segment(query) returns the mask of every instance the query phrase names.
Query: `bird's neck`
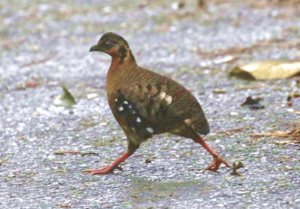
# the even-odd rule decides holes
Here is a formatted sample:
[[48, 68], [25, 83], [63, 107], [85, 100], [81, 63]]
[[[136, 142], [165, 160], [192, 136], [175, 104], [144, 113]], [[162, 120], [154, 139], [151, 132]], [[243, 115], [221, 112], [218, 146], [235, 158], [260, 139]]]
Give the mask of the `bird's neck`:
[[119, 73], [124, 73], [124, 71], [133, 67], [137, 66], [137, 64], [133, 56], [131, 57], [127, 57], [123, 58], [120, 56], [113, 56], [112, 59], [111, 65], [109, 69], [108, 74], [111, 73], [116, 74], [114, 73], [118, 73], [119, 74], [114, 75], [118, 77], [121, 75]]
[[[120, 71], [124, 71], [125, 70], [133, 67], [137, 65], [137, 64], [133, 55], [129, 47], [130, 46], [120, 46], [117, 52], [113, 54], [111, 54], [112, 58], [111, 67], [110, 65], [109, 73], [113, 73], [117, 71], [119, 71], [118, 73], [122, 73]], [[119, 77], [118, 75], [117, 77]]]
[[125, 56], [127, 57], [117, 56], [112, 56], [112, 60], [110, 68], [116, 69], [119, 68], [124, 68], [126, 66], [133, 66], [137, 65], [137, 64], [134, 57], [132, 56], [133, 57]]
[[128, 45], [124, 45], [126, 46], [120, 46], [116, 52], [117, 53], [112, 54], [112, 63], [119, 65], [128, 64], [132, 64], [136, 63], [134, 56], [133, 56], [131, 51]]
[[126, 56], [119, 54], [112, 56], [112, 60], [111, 65], [107, 73], [107, 80], [106, 84], [107, 92], [112, 92], [117, 88], [119, 83], [125, 78], [128, 77], [132, 70], [136, 68], [137, 64], [131, 52], [132, 51], [127, 51]]

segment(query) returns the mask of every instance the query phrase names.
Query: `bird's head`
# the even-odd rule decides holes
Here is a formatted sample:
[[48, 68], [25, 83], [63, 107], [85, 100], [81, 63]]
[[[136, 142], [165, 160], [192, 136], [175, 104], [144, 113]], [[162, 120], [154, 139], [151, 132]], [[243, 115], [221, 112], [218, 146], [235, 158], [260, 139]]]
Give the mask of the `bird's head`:
[[114, 58], [119, 58], [122, 63], [125, 59], [136, 62], [134, 58], [127, 42], [124, 38], [117, 34], [110, 32], [109, 33], [105, 33], [98, 42], [98, 43], [90, 48], [90, 52], [95, 51], [100, 51], [108, 54]]

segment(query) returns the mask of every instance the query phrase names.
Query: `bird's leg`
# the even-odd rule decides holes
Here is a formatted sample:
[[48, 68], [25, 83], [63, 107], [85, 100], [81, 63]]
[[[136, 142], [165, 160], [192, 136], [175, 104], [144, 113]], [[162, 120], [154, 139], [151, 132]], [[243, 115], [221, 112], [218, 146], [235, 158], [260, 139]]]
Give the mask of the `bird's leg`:
[[207, 170], [215, 171], [219, 169], [220, 165], [223, 163], [228, 167], [230, 167], [228, 163], [220, 156], [213, 151], [208, 144], [206, 144], [202, 137], [198, 135], [197, 137], [193, 139], [195, 142], [201, 144], [213, 157], [213, 161], [203, 172], [203, 173]]
[[114, 169], [121, 169], [121, 168], [117, 166], [124, 161], [134, 153], [128, 154], [130, 153], [125, 153], [111, 164], [107, 166], [100, 169], [94, 169], [84, 170], [83, 172], [91, 173], [93, 175], [107, 174], [112, 173]]
[[83, 172], [91, 173], [92, 175], [96, 175], [107, 174], [112, 173], [114, 169], [118, 169], [122, 170], [118, 165], [123, 162], [129, 157], [139, 148], [139, 144], [137, 145], [133, 143], [129, 142], [128, 145], [127, 153], [124, 154], [116, 160], [111, 164], [103, 168], [99, 169], [94, 169], [84, 170]]

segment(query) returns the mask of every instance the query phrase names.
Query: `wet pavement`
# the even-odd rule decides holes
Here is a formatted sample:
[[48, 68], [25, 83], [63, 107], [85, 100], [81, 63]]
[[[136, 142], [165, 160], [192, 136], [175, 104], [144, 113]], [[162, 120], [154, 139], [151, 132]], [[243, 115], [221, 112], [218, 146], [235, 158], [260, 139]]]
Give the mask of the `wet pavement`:
[[[300, 208], [300, 168], [300, 143], [292, 143], [292, 138], [252, 137], [252, 133], [264, 133], [277, 130], [286, 131], [299, 127], [300, 98], [294, 98], [292, 106], [287, 106], [287, 95], [299, 91], [296, 78], [262, 81], [248, 81], [228, 77], [230, 70], [237, 65], [266, 59], [285, 60], [299, 60], [300, 28], [299, 14], [300, 4], [297, 0], [280, 3], [269, 1], [239, 3], [232, 1], [209, 3], [202, 9], [196, 7], [196, 1], [187, 1], [182, 9], [172, 10], [172, 1], [113, 1], [28, 1], [0, 1], [0, 204], [0, 208], [288, 208]], [[103, 167], [126, 151], [126, 137], [111, 114], [106, 100], [105, 83], [106, 73], [110, 64], [110, 57], [102, 53], [89, 53], [89, 48], [96, 43], [103, 33], [110, 31], [121, 34], [129, 43], [139, 65], [171, 77], [191, 90], [202, 106], [211, 126], [211, 132], [205, 139], [213, 148], [231, 163], [241, 161], [245, 167], [238, 170], [241, 176], [232, 176], [228, 168], [222, 166], [218, 172], [207, 172], [202, 175], [202, 170], [212, 161], [211, 156], [201, 147], [190, 140], [167, 134], [157, 136], [144, 143], [136, 153], [122, 164], [123, 171], [115, 171], [113, 175], [93, 176], [82, 173], [85, 169]], [[60, 84], [65, 84], [78, 103], [71, 109], [53, 105], [54, 98], [63, 93]], [[248, 96], [264, 98], [260, 103], [265, 109], [253, 110], [241, 105]], [[84, 154], [55, 155], [58, 150], [79, 151]]]

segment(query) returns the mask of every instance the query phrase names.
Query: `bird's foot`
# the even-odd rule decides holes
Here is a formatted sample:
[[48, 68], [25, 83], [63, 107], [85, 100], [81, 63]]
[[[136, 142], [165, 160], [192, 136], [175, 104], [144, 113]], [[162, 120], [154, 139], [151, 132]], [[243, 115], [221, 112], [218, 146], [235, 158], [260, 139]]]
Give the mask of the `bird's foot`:
[[227, 167], [231, 168], [231, 166], [229, 166], [229, 164], [223, 159], [222, 158], [222, 157], [216, 154], [214, 155], [213, 156], [214, 160], [213, 161], [202, 173], [203, 173], [207, 170], [214, 171], [218, 170], [221, 164], [224, 163]]
[[109, 174], [113, 172], [113, 170], [117, 169], [122, 170], [122, 168], [118, 166], [110, 165], [107, 166], [103, 168], [97, 169], [90, 169], [82, 171], [85, 173], [89, 173], [93, 175], [98, 175]]

